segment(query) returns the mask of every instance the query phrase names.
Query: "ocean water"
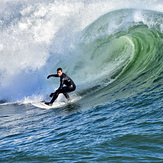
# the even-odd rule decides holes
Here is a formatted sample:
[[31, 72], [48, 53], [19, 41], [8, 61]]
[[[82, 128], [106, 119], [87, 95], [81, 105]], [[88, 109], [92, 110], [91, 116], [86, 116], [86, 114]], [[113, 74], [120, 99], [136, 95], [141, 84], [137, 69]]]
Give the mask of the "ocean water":
[[[113, 162], [117, 163], [122, 162], [142, 162], [146, 163], [163, 162], [163, 49], [163, 4], [162, 0], [149, 1], [145, 0], [140, 1], [118, 0], [93, 0], [89, 1], [81, 0], [54, 0], [31, 1], [23, 0], [10, 0], [4, 1], [0, 0], [0, 119], [0, 162], [78, 162]], [[77, 90], [69, 95], [74, 102], [70, 103], [65, 106], [53, 109], [43, 109], [33, 106], [32, 103], [44, 100], [49, 101], [49, 94], [59, 87], [59, 78], [45, 79], [49, 74], [56, 73], [57, 67], [62, 67], [64, 71], [73, 79], [77, 86]], [[60, 95], [58, 101], [64, 100], [64, 96]]]

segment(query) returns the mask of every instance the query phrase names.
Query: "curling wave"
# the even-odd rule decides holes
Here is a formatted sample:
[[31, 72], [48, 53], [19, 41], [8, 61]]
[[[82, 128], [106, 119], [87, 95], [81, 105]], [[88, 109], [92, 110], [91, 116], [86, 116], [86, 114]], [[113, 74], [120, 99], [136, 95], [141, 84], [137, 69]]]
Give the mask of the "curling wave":
[[[32, 23], [36, 23], [36, 27], [40, 29], [40, 20], [52, 23], [52, 27], [54, 27], [54, 23], [50, 16], [50, 14], [44, 13], [48, 18], [44, 19], [37, 16], [41, 13], [35, 11], [35, 6], [32, 8], [28, 8], [22, 11], [19, 20], [14, 21], [19, 27], [18, 31], [12, 29], [14, 34], [11, 38], [11, 43], [16, 43], [11, 45], [11, 50], [15, 50], [13, 54], [10, 50], [4, 50], [10, 46], [10, 42], [5, 48], [3, 43], [0, 45], [1, 55], [2, 57], [0, 73], [1, 79], [0, 86], [1, 100], [10, 101], [14, 101], [23, 99], [29, 96], [32, 98], [40, 97], [44, 99], [50, 92], [54, 88], [58, 87], [58, 82], [46, 81], [46, 76], [50, 73], [54, 73], [57, 67], [62, 67], [69, 76], [71, 76], [76, 83], [78, 87], [77, 93], [82, 97], [83, 101], [92, 104], [96, 101], [96, 104], [104, 103], [111, 99], [126, 97], [133, 95], [144, 90], [152, 85], [154, 81], [160, 82], [162, 78], [162, 73], [163, 33], [162, 35], [163, 28], [162, 24], [163, 20], [163, 14], [159, 12], [147, 10], [127, 9], [123, 9], [110, 12], [102, 16], [81, 31], [77, 31], [67, 36], [63, 41], [62, 38], [65, 30], [70, 30], [70, 22], [65, 21], [64, 17], [58, 28], [53, 31], [55, 37], [54, 41], [50, 34], [46, 38], [42, 38], [42, 33], [34, 30], [35, 25], [31, 26]], [[4, 38], [8, 36], [12, 27], [13, 29], [13, 24], [6, 29], [8, 32], [2, 32]], [[7, 64], [3, 62], [10, 54], [10, 59]], [[53, 6], [47, 6], [55, 10], [56, 4]], [[34, 40], [31, 39], [34, 35]], [[21, 45], [20, 47], [16, 45]]]
[[[89, 85], [97, 86], [92, 88], [92, 92], [90, 89], [86, 89], [82, 94], [89, 94], [92, 102], [95, 101], [98, 103], [103, 103], [110, 99], [114, 99], [120, 97], [128, 97], [144, 91], [147, 87], [151, 87], [156, 80], [162, 78], [161, 74], [163, 69], [162, 61], [163, 55], [163, 46], [162, 21], [163, 14], [152, 11], [142, 10], [127, 9], [123, 10], [120, 10], [109, 13], [101, 17], [87, 28], [85, 30], [79, 46], [80, 52], [83, 59], [78, 61], [74, 69], [75, 72], [80, 72], [80, 75], [83, 74], [83, 80], [87, 80], [89, 77]], [[86, 96], [87, 100], [89, 98]], [[95, 94], [95, 90], [97, 91]], [[114, 94], [114, 98], [112, 97]]]

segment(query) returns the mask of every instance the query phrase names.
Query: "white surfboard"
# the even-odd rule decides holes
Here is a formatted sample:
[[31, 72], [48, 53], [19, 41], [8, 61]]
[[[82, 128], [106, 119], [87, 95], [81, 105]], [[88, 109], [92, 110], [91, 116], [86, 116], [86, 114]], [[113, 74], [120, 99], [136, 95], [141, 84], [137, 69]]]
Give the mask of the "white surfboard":
[[33, 106], [45, 109], [58, 108], [63, 107], [67, 105], [75, 102], [81, 99], [81, 97], [75, 94], [71, 96], [71, 99], [68, 103], [68, 101], [63, 101], [62, 99], [58, 99], [62, 101], [55, 101], [52, 106], [47, 105], [43, 102], [35, 102], [31, 103]]
[[45, 109], [58, 108], [62, 107], [68, 104], [69, 103], [63, 102], [54, 102], [52, 106], [47, 105], [43, 102], [39, 102], [37, 103], [32, 103], [33, 106]]

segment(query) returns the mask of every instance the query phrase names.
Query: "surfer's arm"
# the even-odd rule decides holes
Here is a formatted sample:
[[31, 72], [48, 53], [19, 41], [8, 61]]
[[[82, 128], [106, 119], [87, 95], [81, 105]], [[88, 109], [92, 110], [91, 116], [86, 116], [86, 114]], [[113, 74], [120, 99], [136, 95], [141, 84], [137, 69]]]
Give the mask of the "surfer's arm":
[[51, 77], [59, 77], [58, 74], [52, 74], [48, 76], [47, 79], [49, 79]]
[[57, 89], [60, 90], [63, 88], [64, 83], [64, 79], [62, 78], [60, 81], [60, 87]]

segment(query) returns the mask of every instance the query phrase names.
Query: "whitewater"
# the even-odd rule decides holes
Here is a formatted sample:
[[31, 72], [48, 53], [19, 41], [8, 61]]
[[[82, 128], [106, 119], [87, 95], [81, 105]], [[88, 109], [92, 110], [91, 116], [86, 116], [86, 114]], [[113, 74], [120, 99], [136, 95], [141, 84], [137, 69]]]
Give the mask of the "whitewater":
[[[0, 119], [0, 162], [126, 162], [163, 162], [163, 151], [163, 85], [163, 4], [162, 0], [149, 1], [145, 0], [137, 0], [133, 1], [125, 0], [90, 0], [89, 2], [84, 0], [54, 0], [31, 1], [23, 0], [0, 0]], [[59, 79], [55, 78], [47, 80], [47, 75], [56, 73], [57, 67], [61, 67], [66, 74], [71, 77], [77, 86], [77, 90], [69, 95], [75, 102], [53, 109], [47, 110], [35, 107], [31, 103], [46, 100], [50, 100], [49, 94], [59, 87]], [[60, 94], [58, 101], [62, 101], [65, 98]]]

